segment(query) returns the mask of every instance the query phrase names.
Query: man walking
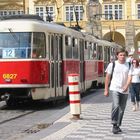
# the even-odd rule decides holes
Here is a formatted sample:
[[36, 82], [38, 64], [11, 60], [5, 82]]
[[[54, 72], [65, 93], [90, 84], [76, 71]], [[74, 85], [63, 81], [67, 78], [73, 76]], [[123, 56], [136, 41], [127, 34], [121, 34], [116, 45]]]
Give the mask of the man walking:
[[[113, 63], [110, 63], [107, 68], [106, 70], [105, 87], [104, 95], [108, 97], [110, 92], [112, 95], [112, 106], [111, 119], [113, 126], [112, 132], [115, 134], [119, 134], [117, 133], [121, 132], [120, 125], [121, 127], [122, 120], [124, 113], [128, 96], [128, 89], [129, 85], [131, 82], [132, 76], [131, 76], [132, 71], [131, 70], [128, 62], [126, 62], [126, 53], [125, 49], [119, 48], [117, 51], [117, 59], [114, 63], [114, 69], [113, 67]], [[109, 84], [110, 82], [110, 86], [109, 88]], [[112, 76], [112, 80], [111, 78]]]

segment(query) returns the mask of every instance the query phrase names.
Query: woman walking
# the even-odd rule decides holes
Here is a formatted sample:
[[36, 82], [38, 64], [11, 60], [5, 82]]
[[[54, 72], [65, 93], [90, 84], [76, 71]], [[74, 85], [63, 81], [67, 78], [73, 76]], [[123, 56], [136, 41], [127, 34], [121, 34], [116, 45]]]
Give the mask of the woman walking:
[[139, 61], [137, 59], [133, 59], [132, 62], [132, 79], [130, 87], [131, 101], [133, 106], [132, 110], [135, 111], [139, 109], [139, 103], [140, 99], [139, 95], [140, 89], [140, 72]]

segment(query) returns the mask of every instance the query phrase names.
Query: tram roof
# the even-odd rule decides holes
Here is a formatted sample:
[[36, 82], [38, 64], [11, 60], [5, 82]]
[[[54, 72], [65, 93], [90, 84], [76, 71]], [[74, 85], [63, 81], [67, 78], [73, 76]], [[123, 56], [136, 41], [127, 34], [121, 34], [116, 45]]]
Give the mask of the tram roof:
[[59, 24], [58, 24], [51, 22], [51, 23], [43, 21], [42, 18], [36, 15], [14, 15], [12, 16], [8, 16], [0, 17], [0, 32], [8, 32], [9, 30], [9, 29], [14, 32], [31, 32], [35, 31], [46, 32], [44, 31], [48, 32], [62, 34], [64, 34], [81, 38], [85, 38], [90, 41], [97, 39], [93, 36], [86, 33], [80, 32], [71, 28], [66, 27]]
[[73, 36], [76, 35], [83, 37], [82, 33], [78, 31], [71, 29], [55, 23], [51, 23], [43, 21], [39, 16], [23, 16], [17, 15], [19, 16], [13, 16], [7, 17], [9, 16], [3, 17], [1, 17], [0, 24], [0, 31], [3, 31], [4, 33], [4, 28], [6, 33], [6, 28], [11, 28], [13, 32], [15, 31], [19, 32], [18, 31], [24, 32], [25, 31], [42, 31], [44, 32], [46, 30], [48, 32], [64, 34], [71, 35]]
[[48, 32], [53, 33], [64, 34], [72, 36], [81, 38], [85, 38], [87, 40], [92, 42], [93, 41], [97, 43], [98, 45], [109, 46], [117, 46], [117, 44], [104, 40], [97, 39], [97, 38], [87, 33], [80, 32], [70, 28], [54, 23], [51, 23], [43, 21], [42, 18], [36, 15], [16, 15], [12, 16], [8, 16], [0, 17], [0, 32], [10, 32], [8, 31], [17, 32]]
[[99, 45], [105, 46], [116, 47], [114, 48], [118, 47], [122, 47], [114, 42], [110, 42], [106, 40], [102, 40], [98, 39], [96, 43]]

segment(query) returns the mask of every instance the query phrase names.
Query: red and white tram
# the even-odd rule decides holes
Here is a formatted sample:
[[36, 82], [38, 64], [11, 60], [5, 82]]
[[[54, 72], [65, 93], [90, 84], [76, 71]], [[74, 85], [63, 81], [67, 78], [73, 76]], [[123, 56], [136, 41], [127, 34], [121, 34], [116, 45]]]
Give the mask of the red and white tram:
[[7, 104], [10, 105], [15, 102], [18, 98], [29, 97], [35, 100], [45, 99], [48, 100], [56, 100], [61, 98], [65, 98], [68, 94], [68, 80], [67, 75], [73, 73], [78, 73], [80, 78], [80, 91], [83, 92], [87, 89], [96, 84], [103, 82], [104, 72], [104, 68], [110, 60], [111, 55], [114, 55], [115, 50], [117, 46], [116, 44], [101, 40], [97, 39], [90, 35], [59, 25], [52, 23], [47, 23], [41, 20], [37, 19], [33, 16], [14, 16], [16, 17], [6, 18], [0, 21], [0, 94], [1, 100], [6, 99]]

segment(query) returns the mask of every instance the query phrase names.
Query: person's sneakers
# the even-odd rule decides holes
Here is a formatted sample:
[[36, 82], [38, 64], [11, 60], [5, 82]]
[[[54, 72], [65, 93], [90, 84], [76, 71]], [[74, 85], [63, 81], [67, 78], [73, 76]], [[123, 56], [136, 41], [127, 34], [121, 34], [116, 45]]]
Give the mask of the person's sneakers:
[[121, 132], [122, 132], [122, 131], [119, 126], [115, 125], [113, 125], [113, 129], [112, 130], [113, 134], [117, 134]]
[[117, 126], [118, 128], [118, 132], [122, 132], [122, 131], [119, 126]]
[[134, 105], [132, 109], [132, 111], [136, 111], [136, 106]]
[[113, 124], [113, 129], [112, 130], [113, 134], [118, 134], [119, 133], [118, 126], [114, 125]]
[[139, 102], [136, 102], [136, 109], [138, 112], [139, 108]]

